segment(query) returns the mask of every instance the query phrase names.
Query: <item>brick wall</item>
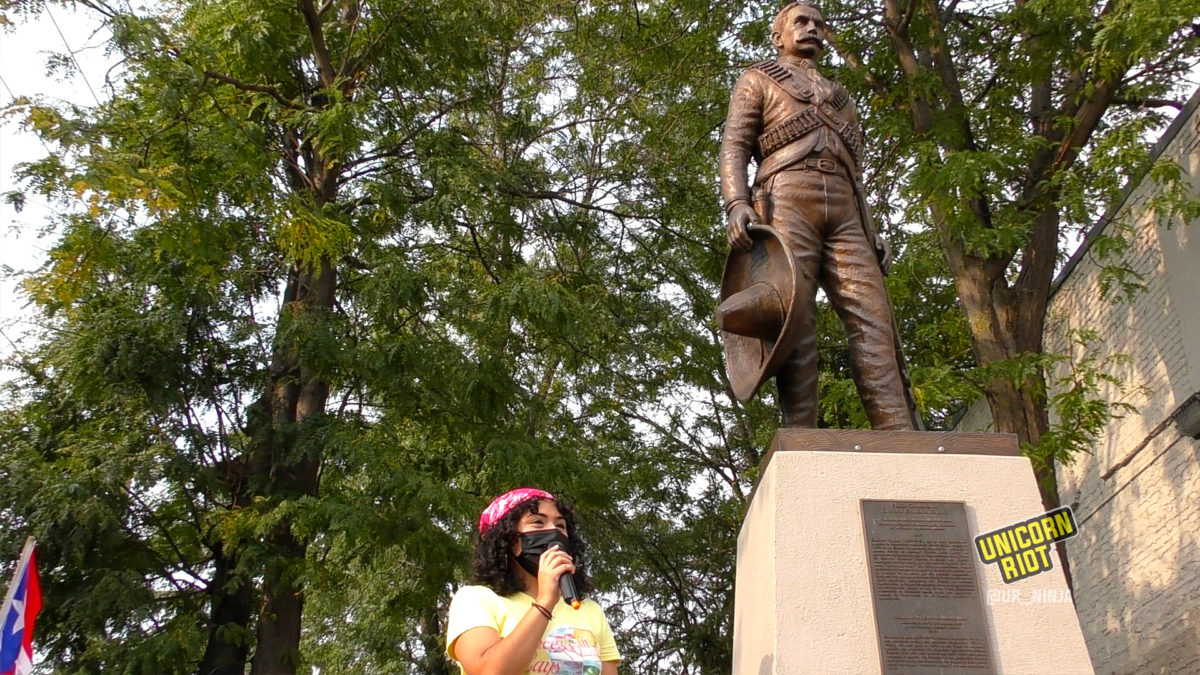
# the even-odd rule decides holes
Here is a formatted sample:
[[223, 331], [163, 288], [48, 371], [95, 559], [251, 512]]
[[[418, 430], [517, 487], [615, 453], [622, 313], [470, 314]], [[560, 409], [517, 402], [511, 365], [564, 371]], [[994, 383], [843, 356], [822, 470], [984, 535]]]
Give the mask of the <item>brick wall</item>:
[[[1061, 499], [1075, 508], [1081, 534], [1068, 545], [1080, 621], [1097, 673], [1200, 673], [1200, 445], [1175, 419], [1200, 388], [1200, 228], [1181, 222], [1164, 223], [1146, 204], [1159, 188], [1148, 180], [1135, 187], [1106, 228], [1123, 225], [1133, 228], [1120, 262], [1141, 274], [1144, 288], [1128, 298], [1102, 297], [1099, 281], [1100, 263], [1084, 246], [1052, 299], [1045, 337], [1048, 350], [1103, 359], [1120, 355], [1128, 360], [1110, 368], [1124, 383], [1104, 390], [1106, 398], [1131, 403], [1139, 411], [1109, 422], [1091, 453], [1058, 470]], [[1200, 117], [1196, 111], [1196, 96], [1159, 145], [1160, 156], [1177, 162], [1187, 171], [1194, 194], [1200, 196]], [[1086, 350], [1067, 339], [1068, 330], [1083, 327], [1097, 330], [1103, 339]], [[1066, 376], [1065, 366], [1053, 375]]]
[[[1099, 224], [1064, 271], [1050, 307], [1046, 328], [1046, 350], [1070, 354], [1075, 364], [1085, 357], [1108, 363], [1106, 370], [1122, 379], [1122, 386], [1105, 386], [1103, 396], [1135, 406], [1138, 412], [1109, 421], [1090, 454], [1079, 456], [1073, 464], [1057, 469], [1061, 500], [1074, 508], [1081, 533], [1068, 543], [1079, 620], [1097, 673], [1200, 673], [1200, 442], [1190, 436], [1198, 431], [1178, 421], [1200, 408], [1196, 395], [1200, 390], [1200, 223], [1164, 222], [1146, 206], [1159, 188], [1148, 180], [1132, 189], [1112, 218]], [[1194, 194], [1200, 197], [1200, 96], [1198, 92], [1158, 145], [1159, 156], [1177, 161], [1187, 172]], [[1129, 297], [1102, 294], [1101, 277], [1102, 262], [1089, 246], [1097, 233], [1114, 233], [1116, 227], [1127, 227], [1128, 244], [1118, 261], [1141, 274], [1143, 288]], [[991, 425], [986, 405], [976, 405], [958, 428], [983, 429]], [[1095, 329], [1102, 339], [1084, 347], [1070, 338], [1072, 330]], [[1049, 374], [1051, 380], [1071, 377], [1069, 364]]]

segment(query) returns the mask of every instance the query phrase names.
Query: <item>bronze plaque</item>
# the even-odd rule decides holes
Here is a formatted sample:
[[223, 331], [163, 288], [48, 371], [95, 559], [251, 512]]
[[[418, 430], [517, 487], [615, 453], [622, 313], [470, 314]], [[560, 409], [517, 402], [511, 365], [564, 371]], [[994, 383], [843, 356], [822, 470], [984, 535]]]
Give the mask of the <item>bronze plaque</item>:
[[989, 651], [987, 627], [979, 588], [965, 506], [963, 502], [861, 500], [882, 672], [886, 675], [920, 675], [946, 673], [994, 673]]

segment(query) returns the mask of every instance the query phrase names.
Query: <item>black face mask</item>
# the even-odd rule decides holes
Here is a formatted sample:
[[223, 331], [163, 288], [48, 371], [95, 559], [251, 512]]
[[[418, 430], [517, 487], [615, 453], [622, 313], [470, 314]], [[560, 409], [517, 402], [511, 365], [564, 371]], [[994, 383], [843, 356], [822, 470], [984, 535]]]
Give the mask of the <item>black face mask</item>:
[[534, 531], [520, 534], [519, 537], [521, 553], [516, 557], [518, 564], [533, 576], [537, 576], [541, 554], [556, 544], [563, 550], [570, 553], [569, 540], [562, 532], [556, 529]]

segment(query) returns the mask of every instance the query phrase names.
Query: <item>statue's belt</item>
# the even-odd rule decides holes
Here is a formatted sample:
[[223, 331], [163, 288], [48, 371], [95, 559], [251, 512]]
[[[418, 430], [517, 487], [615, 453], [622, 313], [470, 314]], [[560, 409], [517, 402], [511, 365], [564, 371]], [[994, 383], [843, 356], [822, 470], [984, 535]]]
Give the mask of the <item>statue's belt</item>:
[[808, 157], [794, 165], [788, 167], [788, 170], [803, 170], [816, 171], [836, 175], [847, 178], [849, 178], [849, 174], [837, 160], [824, 157]]

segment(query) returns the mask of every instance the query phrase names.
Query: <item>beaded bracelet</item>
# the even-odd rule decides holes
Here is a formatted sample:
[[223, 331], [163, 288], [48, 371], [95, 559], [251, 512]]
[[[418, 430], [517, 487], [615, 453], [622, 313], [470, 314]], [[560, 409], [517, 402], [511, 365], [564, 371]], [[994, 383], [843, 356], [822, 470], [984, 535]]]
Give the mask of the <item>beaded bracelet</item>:
[[539, 604], [535, 602], [531, 604], [533, 608], [535, 608], [548, 620], [552, 619], [552, 614], [550, 610]]

